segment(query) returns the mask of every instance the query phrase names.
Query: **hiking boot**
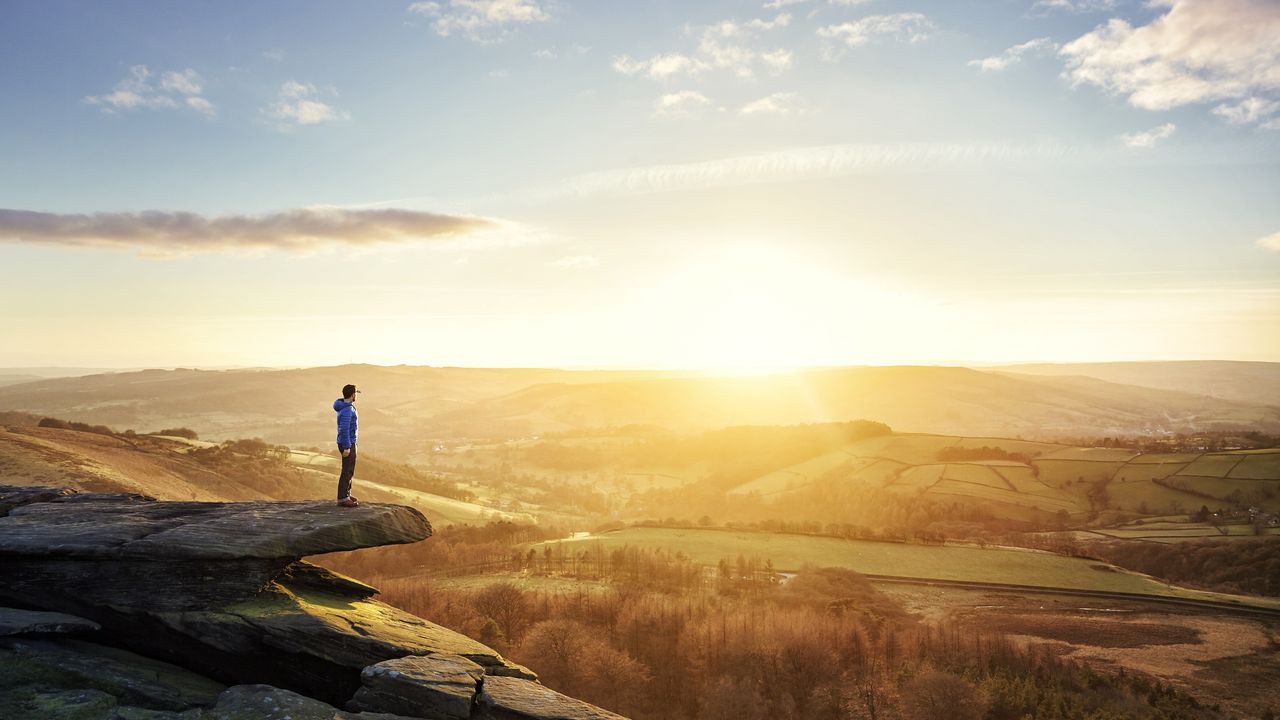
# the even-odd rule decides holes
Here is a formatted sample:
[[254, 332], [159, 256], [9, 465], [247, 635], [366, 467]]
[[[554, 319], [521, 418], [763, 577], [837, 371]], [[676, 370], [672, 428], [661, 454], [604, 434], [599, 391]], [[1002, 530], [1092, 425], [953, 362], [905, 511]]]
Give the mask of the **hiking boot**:
[[349, 496], [341, 500], [337, 501], [337, 506], [348, 507], [357, 507], [358, 503], [356, 499]]

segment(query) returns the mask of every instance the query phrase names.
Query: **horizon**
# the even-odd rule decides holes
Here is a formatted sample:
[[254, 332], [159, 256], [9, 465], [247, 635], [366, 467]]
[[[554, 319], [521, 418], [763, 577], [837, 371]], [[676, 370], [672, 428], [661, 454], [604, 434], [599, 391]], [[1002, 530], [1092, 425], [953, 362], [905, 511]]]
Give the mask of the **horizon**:
[[619, 3], [519, 0], [280, 3], [232, 13], [219, 6], [177, 8], [151, 0], [127, 6], [62, 0], [5, 4], [0, 14], [0, 88], [12, 102], [0, 122], [0, 262], [11, 268], [0, 301], [11, 310], [0, 366], [312, 366], [356, 362], [491, 367], [751, 369], [855, 365], [1175, 361], [1212, 354], [1229, 361], [1280, 362], [1280, 49], [1280, 5], [1266, 0], [1023, 1], [974, 7], [932, 0], [901, 7], [878, 0], [803, 0]]
[[524, 366], [518, 365], [456, 365], [448, 364], [355, 362], [315, 365], [223, 365], [163, 364], [140, 366], [0, 366], [0, 374], [9, 371], [87, 371], [91, 374], [102, 372], [109, 373], [125, 372], [190, 370], [213, 371], [264, 370], [273, 371], [318, 369], [354, 366], [368, 366], [382, 368], [402, 367], [440, 369], [535, 370], [557, 370], [571, 372], [611, 371], [624, 372], [683, 372], [725, 375], [761, 375], [858, 368], [903, 368], [918, 367], [980, 369], [1035, 365], [1090, 365], [1232, 363], [1239, 364], [1280, 364], [1280, 361], [1200, 358], [1180, 360], [1145, 360], [1011, 361], [1003, 362], [946, 360], [930, 363], [861, 363], [780, 367], [725, 367], [601, 365]]

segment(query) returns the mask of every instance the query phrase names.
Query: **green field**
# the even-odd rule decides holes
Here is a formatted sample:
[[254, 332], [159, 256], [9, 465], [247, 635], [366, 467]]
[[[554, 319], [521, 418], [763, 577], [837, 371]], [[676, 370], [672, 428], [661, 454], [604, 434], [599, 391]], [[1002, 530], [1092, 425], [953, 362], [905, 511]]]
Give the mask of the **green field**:
[[1280, 452], [1270, 451], [1268, 452], [1244, 452], [1241, 462], [1233, 468], [1229, 475], [1230, 478], [1250, 479], [1280, 479]]
[[1226, 477], [1245, 458], [1238, 454], [1205, 454], [1193, 461], [1184, 468], [1180, 474], [1195, 476]]
[[[1095, 484], [1106, 483], [1112, 509], [1128, 512], [1169, 513], [1188, 512], [1204, 504], [1228, 506], [1242, 502], [1273, 509], [1280, 508], [1280, 451], [1235, 451], [1215, 453], [1155, 453], [1144, 455], [1125, 449], [1076, 447], [997, 438], [974, 438], [921, 434], [898, 434], [863, 440], [785, 468], [770, 472], [731, 489], [730, 494], [757, 493], [766, 498], [793, 491], [819, 480], [835, 478], [852, 485], [934, 495], [949, 502], [969, 500], [1000, 505], [994, 508], [1003, 515], [1023, 519], [1042, 511], [1052, 513], [1062, 510], [1077, 516], [1091, 510], [1088, 493]], [[940, 462], [937, 454], [947, 448], [975, 448], [992, 447], [1030, 457], [1030, 465], [1016, 460], [989, 459]], [[1172, 489], [1152, 481], [1156, 480], [1175, 485]]]
[[[1243, 524], [1226, 525], [1216, 528], [1207, 523], [1160, 521], [1158, 522], [1130, 523], [1116, 528], [1099, 529], [1090, 531], [1092, 535], [1125, 540], [1139, 540], [1164, 543], [1172, 543], [1202, 540], [1228, 540], [1253, 539], [1257, 537], [1251, 525]], [[1265, 528], [1264, 537], [1280, 537], [1280, 528]]]
[[609, 549], [626, 546], [659, 547], [681, 552], [698, 562], [713, 566], [721, 559], [743, 555], [770, 559], [778, 571], [797, 571], [807, 565], [846, 567], [862, 573], [907, 577], [1133, 593], [1197, 599], [1228, 600], [1280, 608], [1280, 600], [1245, 598], [1168, 586], [1145, 575], [1129, 572], [1101, 562], [1021, 549], [984, 549], [968, 546], [928, 546], [798, 535], [759, 533], [709, 529], [632, 528], [581, 538], [550, 542], [568, 545], [598, 543]]

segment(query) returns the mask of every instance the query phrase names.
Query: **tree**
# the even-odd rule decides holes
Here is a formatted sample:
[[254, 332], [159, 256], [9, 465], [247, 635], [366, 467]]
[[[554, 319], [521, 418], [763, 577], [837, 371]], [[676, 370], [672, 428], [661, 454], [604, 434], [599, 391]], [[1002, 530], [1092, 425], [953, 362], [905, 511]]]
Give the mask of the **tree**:
[[513, 642], [518, 640], [529, 620], [530, 611], [528, 601], [523, 591], [513, 583], [505, 582], [488, 586], [476, 594], [474, 601], [476, 611], [482, 615], [495, 621], [504, 637]]
[[907, 720], [935, 720], [942, 717], [951, 720], [981, 720], [986, 713], [987, 703], [982, 693], [959, 676], [952, 673], [931, 669], [922, 672], [904, 684], [902, 689], [903, 707]]

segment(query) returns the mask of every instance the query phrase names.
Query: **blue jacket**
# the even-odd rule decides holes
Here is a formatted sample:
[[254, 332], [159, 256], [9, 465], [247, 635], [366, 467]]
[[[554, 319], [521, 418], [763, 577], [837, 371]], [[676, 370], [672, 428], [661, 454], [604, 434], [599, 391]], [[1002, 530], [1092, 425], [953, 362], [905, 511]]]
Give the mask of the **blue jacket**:
[[333, 402], [333, 408], [337, 415], [337, 443], [339, 447], [344, 449], [355, 446], [357, 438], [358, 414], [353, 403], [349, 403], [340, 398]]

